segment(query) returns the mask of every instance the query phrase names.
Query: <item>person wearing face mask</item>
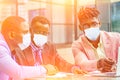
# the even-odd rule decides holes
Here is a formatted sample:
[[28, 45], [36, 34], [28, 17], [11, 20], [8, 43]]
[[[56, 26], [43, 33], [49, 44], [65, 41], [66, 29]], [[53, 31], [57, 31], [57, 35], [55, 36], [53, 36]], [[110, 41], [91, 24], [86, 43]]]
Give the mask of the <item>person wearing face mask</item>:
[[31, 41], [30, 34], [31, 33], [27, 33], [23, 35], [23, 39], [21, 44], [20, 42], [18, 45], [19, 46], [21, 50], [23, 50], [29, 46]]
[[[38, 66], [23, 66], [19, 65], [12, 59], [12, 55], [11, 51], [15, 51], [16, 49], [16, 47], [20, 47], [20, 49], [24, 49], [30, 45], [30, 40], [29, 27], [27, 23], [26, 23], [24, 19], [18, 16], [10, 16], [6, 18], [2, 23], [1, 28], [1, 33], [3, 34], [0, 34], [0, 80], [19, 80], [23, 79], [22, 80], [26, 78], [42, 76], [46, 75], [47, 70], [46, 69], [45, 67], [40, 65]], [[27, 39], [27, 44], [26, 42]]]
[[[27, 77], [25, 78], [29, 77], [33, 77], [31, 76], [35, 77], [39, 76], [43, 75], [42, 76], [46, 75], [46, 73], [51, 75], [56, 73], [57, 72], [57, 68], [54, 66], [49, 64], [41, 65], [42, 64], [34, 66], [32, 65], [34, 65], [34, 60], [32, 62], [33, 57], [30, 56], [34, 54], [28, 54], [30, 53], [27, 49], [27, 47], [29, 47], [31, 42], [31, 38], [29, 30], [29, 25], [23, 18], [18, 16], [19, 17], [15, 16], [11, 16], [9, 17], [4, 21], [3, 22], [2, 26], [1, 31], [9, 47], [12, 54], [11, 55], [11, 56], [18, 64], [21, 63], [20, 65], [29, 66], [33, 66], [34, 67], [30, 67], [30, 69], [28, 66], [28, 71], [29, 69], [28, 74], [28, 75], [25, 74], [25, 76], [24, 75], [24, 73], [22, 77]], [[16, 77], [18, 77], [18, 76], [21, 77], [21, 75], [20, 73], [19, 76], [16, 72], [17, 76]], [[26, 54], [27, 52], [28, 56], [26, 57], [25, 53]], [[19, 66], [17, 65], [13, 65], [17, 67]], [[26, 68], [25, 72], [26, 70], [27, 72], [27, 66]], [[50, 67], [51, 67], [51, 69], [47, 69]], [[38, 71], [35, 73], [35, 72], [37, 69]], [[32, 73], [32, 70], [34, 72]], [[33, 58], [35, 59], [36, 57]], [[23, 63], [21, 62], [24, 61]], [[35, 75], [31, 75], [33, 74], [34, 74]], [[38, 73], [39, 71], [39, 75]], [[4, 80], [3, 78], [2, 80]]]
[[75, 65], [76, 64], [80, 66], [82, 70], [90, 71], [94, 71], [99, 70], [101, 72], [110, 72], [115, 71], [116, 67], [115, 66], [117, 62], [118, 48], [120, 45], [120, 34], [115, 32], [111, 32], [101, 31], [100, 29], [101, 25], [99, 20], [98, 17], [100, 13], [99, 12], [96, 8], [84, 7], [83, 8], [82, 7], [78, 13], [78, 19], [80, 23], [79, 28], [79, 29], [84, 33], [80, 35], [79, 38], [72, 43], [72, 50], [74, 57], [75, 61]]
[[[54, 74], [59, 71], [62, 72], [72, 72], [76, 74], [85, 74], [86, 72], [81, 70], [79, 67], [73, 64], [69, 63], [66, 61], [60, 56], [58, 54], [54, 44], [52, 42], [48, 41], [49, 32], [50, 28], [50, 23], [48, 19], [42, 16], [36, 16], [32, 19], [30, 28], [31, 38], [31, 42], [30, 46], [29, 46], [21, 52], [25, 52], [20, 54], [22, 55], [18, 56], [15, 56], [17, 60], [15, 60], [19, 62], [17, 63], [21, 65], [25, 65], [36, 66], [41, 65], [45, 66], [47, 69], [48, 71], [52, 69], [52, 67], [51, 66], [55, 67], [56, 71], [55, 70], [48, 73], [47, 74], [49, 75]], [[26, 59], [25, 60], [22, 56], [24, 55]], [[50, 66], [46, 66], [44, 65], [51, 65]]]

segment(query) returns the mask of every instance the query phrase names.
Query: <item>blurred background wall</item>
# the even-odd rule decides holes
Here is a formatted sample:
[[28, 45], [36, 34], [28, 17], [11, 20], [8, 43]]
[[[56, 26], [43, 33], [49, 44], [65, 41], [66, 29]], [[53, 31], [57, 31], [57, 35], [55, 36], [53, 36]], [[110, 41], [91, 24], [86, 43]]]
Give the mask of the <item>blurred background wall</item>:
[[2, 21], [7, 17], [13, 15], [21, 16], [22, 17], [27, 20], [29, 24], [30, 23], [33, 17], [39, 15], [45, 16], [46, 17], [50, 20], [51, 24], [51, 26], [50, 30], [51, 34], [49, 36], [49, 40], [54, 42], [56, 45], [58, 52], [58, 54], [64, 58], [66, 60], [71, 63], [74, 63], [74, 60], [71, 48], [71, 43], [78, 38], [81, 33], [81, 32], [78, 27], [79, 23], [77, 17], [77, 13], [82, 6], [85, 6], [94, 7], [98, 8], [100, 12], [100, 16], [99, 17], [102, 25], [101, 30], [112, 31], [116, 32], [120, 32], [120, 0], [0, 0], [0, 26], [1, 28]]
[[0, 0], [0, 26], [2, 22], [6, 17], [7, 17], [11, 15], [16, 15], [20, 16], [24, 18], [30, 23], [31, 19], [35, 16], [38, 15], [42, 15], [47, 17], [51, 22], [51, 30], [50, 28], [51, 33], [49, 36], [49, 40], [52, 41], [57, 44], [70, 44], [79, 37], [79, 35], [81, 32], [78, 27], [79, 23], [77, 17], [77, 13], [82, 6], [85, 6], [96, 7], [100, 10], [101, 14], [100, 17], [99, 15], [102, 25], [101, 29], [104, 30], [109, 31], [113, 31], [120, 32], [120, 12], [120, 0]]

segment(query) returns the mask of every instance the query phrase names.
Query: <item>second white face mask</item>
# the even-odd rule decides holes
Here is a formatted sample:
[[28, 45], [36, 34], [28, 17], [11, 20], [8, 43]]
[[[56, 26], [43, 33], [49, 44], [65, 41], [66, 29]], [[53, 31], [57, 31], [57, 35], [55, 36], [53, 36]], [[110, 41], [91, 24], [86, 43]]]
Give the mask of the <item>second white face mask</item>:
[[31, 38], [29, 33], [24, 35], [23, 34], [23, 39], [22, 43], [19, 43], [18, 45], [21, 49], [22, 50], [23, 50], [29, 46], [31, 41]]
[[39, 34], [34, 34], [34, 38], [33, 39], [34, 43], [38, 46], [43, 46], [47, 41], [47, 36]]
[[100, 33], [100, 31], [99, 27], [94, 27], [96, 28], [91, 28], [85, 29], [85, 35], [88, 39], [92, 40], [96, 40], [98, 37]]

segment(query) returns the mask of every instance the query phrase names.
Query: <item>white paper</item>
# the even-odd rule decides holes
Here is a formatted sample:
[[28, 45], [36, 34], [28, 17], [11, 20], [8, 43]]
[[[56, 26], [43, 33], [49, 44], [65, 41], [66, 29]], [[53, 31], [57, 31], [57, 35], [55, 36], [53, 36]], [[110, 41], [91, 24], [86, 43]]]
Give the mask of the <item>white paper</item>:
[[75, 75], [71, 73], [60, 72], [56, 73], [57, 74], [50, 76], [46, 76], [48, 77], [52, 78], [50, 77], [56, 78], [67, 77], [69, 75]]

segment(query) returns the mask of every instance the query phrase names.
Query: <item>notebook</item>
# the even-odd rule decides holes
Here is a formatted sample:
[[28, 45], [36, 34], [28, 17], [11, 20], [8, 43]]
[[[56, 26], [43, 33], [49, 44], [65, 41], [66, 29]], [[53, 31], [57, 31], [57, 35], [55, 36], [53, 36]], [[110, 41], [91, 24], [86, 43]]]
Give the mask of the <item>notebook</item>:
[[118, 60], [117, 65], [116, 72], [108, 72], [102, 73], [99, 71], [94, 71], [89, 73], [89, 75], [96, 76], [111, 77], [120, 77], [120, 46], [118, 49]]

